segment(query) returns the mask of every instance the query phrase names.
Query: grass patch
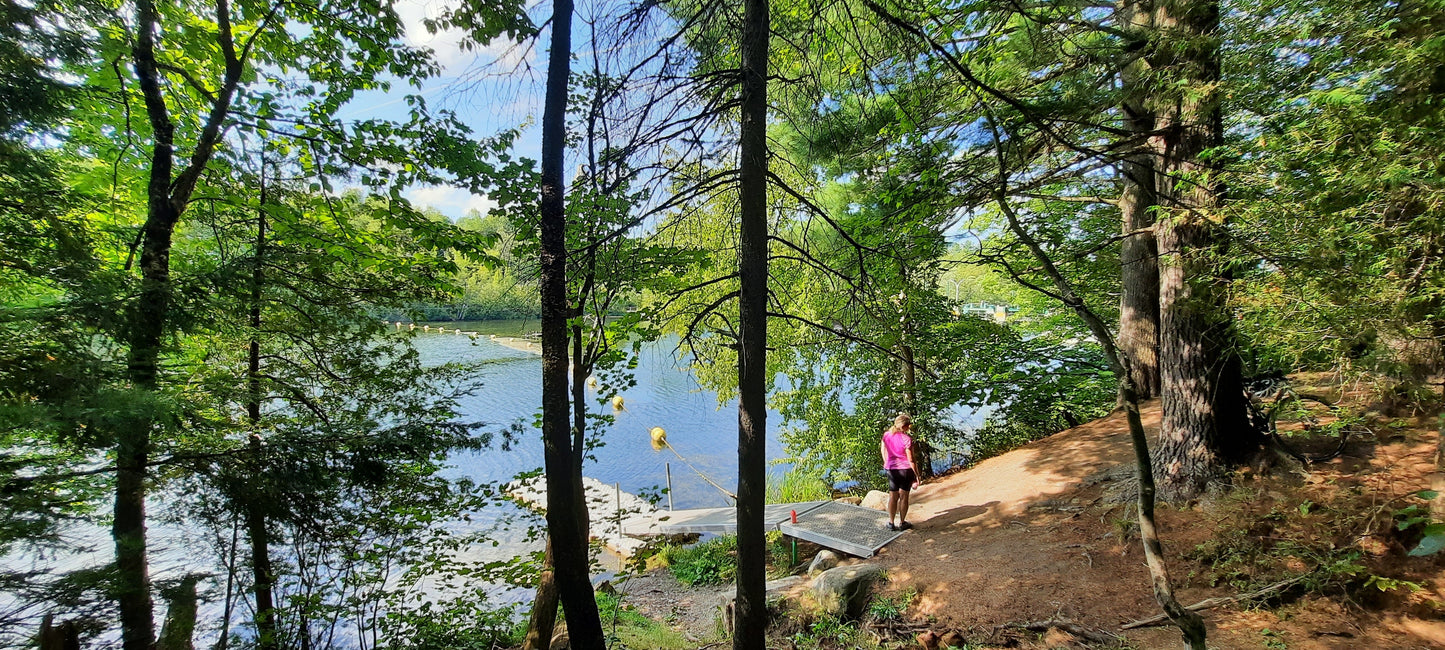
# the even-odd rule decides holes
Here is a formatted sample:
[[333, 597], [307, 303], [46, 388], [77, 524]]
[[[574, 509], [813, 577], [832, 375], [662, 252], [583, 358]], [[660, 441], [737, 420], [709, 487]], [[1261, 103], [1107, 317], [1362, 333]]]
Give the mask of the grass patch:
[[[721, 585], [734, 582], [737, 570], [736, 535], [724, 535], [690, 546], [665, 545], [656, 553], [662, 558], [656, 563], [667, 566], [677, 580], [687, 586]], [[769, 531], [766, 535], [768, 574], [775, 577], [792, 574], [792, 542], [778, 531]]]
[[667, 546], [661, 552], [669, 568], [676, 579], [683, 584], [689, 586], [726, 584], [734, 581], [736, 574], [736, 536], [726, 534], [689, 547]]
[[599, 592], [596, 597], [601, 620], [607, 634], [611, 639], [610, 648], [624, 648], [636, 650], [689, 650], [697, 646], [699, 642], [688, 640], [683, 634], [645, 616], [620, 600], [617, 595]]
[[768, 475], [765, 493], [766, 502], [772, 504], [831, 500], [832, 490], [828, 482], [818, 473], [795, 469], [780, 475]]
[[906, 612], [917, 596], [917, 592], [911, 588], [891, 596], [877, 595], [870, 602], [867, 612], [867, 618], [875, 622], [881, 623], [902, 621]]

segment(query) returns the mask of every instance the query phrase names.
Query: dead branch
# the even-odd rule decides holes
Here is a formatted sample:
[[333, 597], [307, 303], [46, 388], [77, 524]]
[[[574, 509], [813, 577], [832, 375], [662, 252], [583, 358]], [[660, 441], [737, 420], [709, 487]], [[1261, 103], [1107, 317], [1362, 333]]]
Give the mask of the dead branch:
[[[1210, 609], [1237, 602], [1258, 600], [1268, 595], [1281, 591], [1298, 583], [1309, 577], [1312, 573], [1305, 573], [1244, 594], [1227, 597], [1220, 597], [1210, 598], [1188, 606], [1184, 609], [1191, 611], [1200, 611]], [[1167, 615], [1161, 614], [1151, 617], [1131, 622], [1120, 626], [1120, 630], [1125, 630], [1152, 626], [1162, 624], [1168, 621]]]

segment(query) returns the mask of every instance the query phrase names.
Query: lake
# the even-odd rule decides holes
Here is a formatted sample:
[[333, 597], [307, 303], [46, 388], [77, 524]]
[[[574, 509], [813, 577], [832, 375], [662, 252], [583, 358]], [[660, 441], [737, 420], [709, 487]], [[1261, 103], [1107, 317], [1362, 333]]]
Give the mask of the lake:
[[[716, 392], [702, 388], [686, 365], [678, 361], [672, 340], [644, 344], [635, 374], [637, 385], [622, 392], [623, 409], [591, 403], [588, 408], [612, 414], [616, 420], [601, 438], [605, 446], [595, 450], [596, 459], [585, 464], [583, 474], [632, 493], [665, 485], [665, 463], [672, 463], [672, 499], [676, 508], [711, 507], [730, 505], [721, 493], [684, 465], [671, 451], [653, 451], [648, 433], [653, 426], [665, 428], [669, 443], [696, 468], [729, 489], [736, 485], [737, 423], [736, 399], [720, 405]], [[508, 452], [495, 449], [453, 456], [454, 476], [495, 482], [544, 465], [540, 432], [531, 427], [541, 400], [541, 358], [535, 353], [518, 350], [486, 338], [524, 336], [538, 327], [536, 321], [488, 321], [439, 324], [449, 329], [459, 328], [484, 334], [475, 341], [464, 335], [420, 333], [413, 341], [425, 362], [485, 362], [478, 376], [481, 386], [474, 394], [463, 398], [459, 405], [460, 419], [487, 423], [494, 430], [522, 419], [529, 433]], [[782, 416], [769, 412], [767, 459], [777, 461], [785, 455], [777, 434]]]

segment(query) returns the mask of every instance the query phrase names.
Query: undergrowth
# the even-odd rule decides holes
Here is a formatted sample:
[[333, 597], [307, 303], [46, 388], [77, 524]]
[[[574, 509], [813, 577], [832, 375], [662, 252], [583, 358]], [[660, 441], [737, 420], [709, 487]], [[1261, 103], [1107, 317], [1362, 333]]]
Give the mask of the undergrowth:
[[[737, 568], [737, 541], [735, 535], [722, 535], [691, 546], [665, 545], [656, 553], [662, 564], [668, 567], [676, 579], [686, 586], [727, 584], [735, 580]], [[791, 544], [777, 531], [769, 531], [766, 535], [767, 562], [769, 575], [788, 575], [793, 570]]]
[[1227, 495], [1212, 509], [1217, 521], [1216, 531], [1207, 539], [1182, 555], [1197, 565], [1189, 578], [1211, 587], [1225, 586], [1241, 594], [1291, 581], [1288, 586], [1266, 595], [1267, 600], [1286, 600], [1306, 594], [1345, 598], [1348, 602], [1372, 601], [1385, 594], [1404, 595], [1420, 589], [1419, 585], [1386, 569], [1376, 556], [1395, 551], [1399, 542], [1393, 530], [1393, 508], [1381, 504], [1360, 485], [1337, 483], [1333, 479], [1314, 474], [1306, 486], [1287, 486], [1274, 478], [1260, 487], [1242, 487]]
[[614, 594], [599, 592], [596, 597], [601, 621], [610, 640], [609, 647], [614, 649], [623, 648], [634, 650], [687, 650], [697, 647], [698, 642], [689, 640], [680, 633], [647, 617], [623, 602]]

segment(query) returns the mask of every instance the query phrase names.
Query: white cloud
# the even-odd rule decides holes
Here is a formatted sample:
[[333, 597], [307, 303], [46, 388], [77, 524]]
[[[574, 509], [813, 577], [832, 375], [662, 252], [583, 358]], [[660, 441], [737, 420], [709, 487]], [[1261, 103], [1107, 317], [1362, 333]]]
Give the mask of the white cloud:
[[475, 63], [495, 63], [503, 70], [511, 70], [524, 61], [530, 62], [534, 55], [534, 48], [512, 42], [504, 36], [483, 47], [468, 51], [464, 50], [461, 45], [466, 36], [459, 30], [445, 30], [434, 34], [429, 32], [424, 25], [425, 20], [438, 18], [448, 10], [460, 4], [460, 0], [397, 0], [395, 8], [405, 27], [405, 42], [411, 46], [431, 48], [438, 63], [450, 74], [454, 74]]
[[452, 0], [399, 0], [394, 6], [405, 27], [405, 41], [408, 45], [431, 48], [435, 53], [436, 60], [447, 70], [470, 62], [475, 55], [462, 50], [460, 44], [464, 37], [462, 32], [455, 30], [447, 30], [432, 34], [425, 28], [424, 21], [428, 19], [436, 19], [457, 3]]
[[478, 195], [461, 188], [441, 186], [424, 186], [408, 190], [405, 195], [413, 203], [419, 206], [434, 208], [454, 220], [461, 217], [474, 210], [484, 215], [498, 206], [497, 202], [484, 195]]

